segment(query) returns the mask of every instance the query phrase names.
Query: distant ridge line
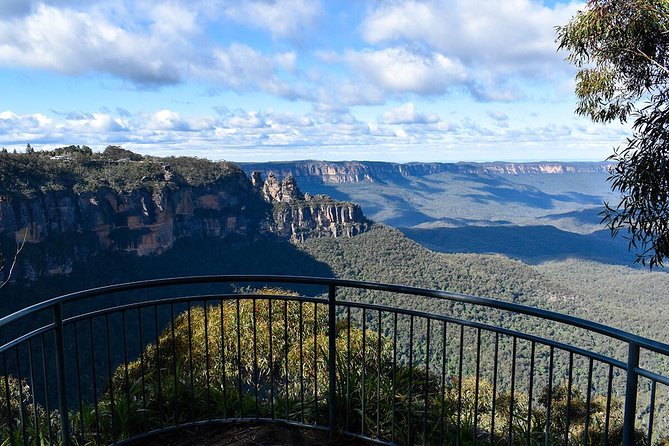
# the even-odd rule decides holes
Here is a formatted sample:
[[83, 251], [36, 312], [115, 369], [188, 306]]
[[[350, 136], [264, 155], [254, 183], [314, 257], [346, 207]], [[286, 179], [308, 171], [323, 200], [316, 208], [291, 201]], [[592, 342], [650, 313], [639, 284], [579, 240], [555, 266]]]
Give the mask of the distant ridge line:
[[292, 175], [300, 182], [312, 182], [331, 184], [383, 181], [394, 177], [415, 176], [423, 176], [442, 173], [519, 175], [572, 174], [609, 174], [616, 163], [604, 161], [600, 162], [529, 162], [525, 163], [505, 162], [496, 162], [476, 163], [470, 162], [448, 163], [424, 163], [420, 162], [404, 163], [397, 163], [368, 161], [327, 161], [305, 160], [297, 161], [254, 163], [239, 163], [243, 170], [249, 175], [254, 171], [260, 171], [265, 177], [270, 171], [280, 178]]

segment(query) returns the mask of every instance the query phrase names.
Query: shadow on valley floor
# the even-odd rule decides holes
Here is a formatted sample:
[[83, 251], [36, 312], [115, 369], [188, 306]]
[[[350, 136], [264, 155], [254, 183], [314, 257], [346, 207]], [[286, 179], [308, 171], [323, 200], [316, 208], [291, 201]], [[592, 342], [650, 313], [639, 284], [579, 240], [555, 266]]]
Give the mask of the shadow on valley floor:
[[602, 218], [600, 214], [604, 206], [598, 206], [598, 207], [579, 210], [554, 214], [548, 214], [538, 218], [541, 220], [555, 221], [565, 219], [570, 219], [579, 224], [586, 225], [596, 225], [601, 223]]
[[603, 230], [586, 235], [560, 230], [550, 225], [541, 226], [472, 226], [453, 228], [432, 228], [426, 229], [400, 228], [405, 235], [426, 247], [437, 251], [451, 253], [498, 253], [531, 264], [536, 264], [544, 261], [571, 258], [581, 258], [611, 264], [634, 266], [635, 255], [627, 251], [627, 241], [620, 236], [612, 240], [609, 231]]
[[588, 205], [592, 205], [601, 204], [602, 200], [601, 197], [585, 194], [579, 192], [573, 191], [557, 194], [546, 193], [535, 186], [513, 182], [501, 177], [494, 177], [476, 176], [472, 175], [459, 177], [460, 180], [481, 184], [482, 186], [476, 189], [476, 193], [471, 193], [464, 196], [478, 203], [494, 202], [501, 203], [517, 203], [534, 208], [545, 209], [550, 209], [554, 207], [554, 201], [569, 202], [575, 202]]

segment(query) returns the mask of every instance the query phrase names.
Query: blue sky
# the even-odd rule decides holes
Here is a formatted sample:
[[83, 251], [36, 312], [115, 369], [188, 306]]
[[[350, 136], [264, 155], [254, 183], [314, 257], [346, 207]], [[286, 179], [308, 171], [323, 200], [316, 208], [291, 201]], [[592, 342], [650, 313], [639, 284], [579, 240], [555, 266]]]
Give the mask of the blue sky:
[[28, 143], [39, 149], [82, 143], [99, 150], [113, 143], [138, 152], [157, 155], [188, 155], [237, 161], [256, 161], [300, 159], [414, 161], [465, 161], [602, 160], [624, 141], [630, 130], [622, 125], [597, 125], [574, 115], [574, 70], [556, 50], [554, 26], [565, 24], [583, 4], [575, 2], [523, 0], [328, 1], [288, 0], [177, 0], [166, 2], [135, 0], [0, 0], [0, 146], [22, 149]]

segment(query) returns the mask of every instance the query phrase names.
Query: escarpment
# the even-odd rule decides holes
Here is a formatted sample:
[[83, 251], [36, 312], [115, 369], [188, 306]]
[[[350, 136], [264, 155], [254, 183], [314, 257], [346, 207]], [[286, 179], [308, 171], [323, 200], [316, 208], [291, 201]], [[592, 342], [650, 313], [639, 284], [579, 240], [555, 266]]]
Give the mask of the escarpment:
[[141, 256], [160, 254], [170, 249], [179, 238], [226, 237], [230, 236], [253, 237], [258, 233], [266, 212], [264, 204], [254, 193], [243, 173], [239, 172], [208, 185], [150, 188], [140, 188], [125, 194], [105, 187], [95, 191], [79, 193], [69, 190], [41, 194], [31, 199], [5, 196], [0, 198], [0, 236], [2, 241], [4, 258], [11, 258], [14, 242], [28, 245], [18, 260], [18, 275], [31, 280], [36, 280], [43, 276], [69, 273], [76, 262], [85, 262], [89, 257], [108, 251], [125, 251]]
[[272, 174], [265, 182], [256, 174], [249, 179], [243, 171], [232, 164], [185, 158], [158, 159], [150, 158], [113, 160], [89, 158], [76, 160], [51, 157], [41, 154], [4, 154], [0, 160], [0, 245], [3, 261], [1, 277], [7, 277], [17, 245], [24, 247], [15, 264], [12, 279], [37, 280], [41, 277], [71, 273], [74, 265], [106, 252], [125, 252], [140, 256], [159, 255], [171, 249], [179, 239], [226, 238], [241, 243], [270, 235], [298, 242], [310, 237], [354, 236], [370, 226], [359, 207], [350, 203], [341, 203], [326, 197], [312, 197], [303, 195], [292, 177], [279, 182]]
[[513, 163], [503, 162], [481, 163], [407, 163], [403, 164], [382, 162], [371, 162], [343, 161], [337, 162], [308, 160], [304, 161], [264, 163], [249, 163], [242, 166], [247, 172], [256, 171], [264, 173], [272, 172], [282, 179], [292, 174], [301, 184], [334, 184], [387, 181], [409, 176], [419, 177], [443, 173], [470, 174], [478, 175], [487, 174], [520, 175], [562, 175], [585, 173], [600, 173], [607, 174], [614, 165], [609, 162], [574, 162], [568, 163], [554, 162]]

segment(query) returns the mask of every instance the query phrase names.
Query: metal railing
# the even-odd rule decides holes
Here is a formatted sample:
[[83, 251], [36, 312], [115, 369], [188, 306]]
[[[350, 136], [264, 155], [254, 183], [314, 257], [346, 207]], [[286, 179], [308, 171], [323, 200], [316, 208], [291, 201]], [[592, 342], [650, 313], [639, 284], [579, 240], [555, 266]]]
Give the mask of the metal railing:
[[[126, 444], [169, 429], [213, 423], [240, 422], [274, 422], [314, 428], [383, 444], [656, 444], [669, 433], [667, 400], [669, 345], [572, 316], [503, 301], [411, 287], [322, 278], [279, 276], [201, 276], [151, 280], [108, 286], [56, 297], [0, 318], [0, 444]], [[299, 288], [302, 294], [261, 288], [268, 285]]]

